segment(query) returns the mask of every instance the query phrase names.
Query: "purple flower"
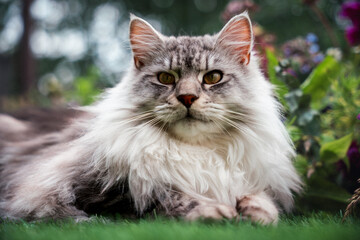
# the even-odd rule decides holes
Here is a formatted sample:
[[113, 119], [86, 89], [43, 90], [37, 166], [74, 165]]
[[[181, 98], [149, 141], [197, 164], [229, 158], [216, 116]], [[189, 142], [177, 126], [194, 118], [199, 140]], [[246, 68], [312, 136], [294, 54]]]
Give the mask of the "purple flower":
[[[356, 27], [352, 26], [346, 29], [346, 37], [351, 45], [355, 45], [360, 44], [360, 27]], [[360, 16], [360, 11], [359, 14]]]
[[336, 167], [337, 171], [341, 174], [342, 178], [347, 179], [349, 178], [348, 174], [348, 170], [346, 165], [344, 161], [342, 160], [338, 160], [340, 161], [336, 162]]
[[295, 78], [297, 78], [297, 74], [296, 73], [293, 69], [289, 68], [288, 69], [287, 68], [285, 72]]
[[352, 21], [353, 25], [359, 27], [360, 25], [360, 2], [358, 1], [353, 1], [351, 2], [347, 2], [342, 5], [342, 8], [340, 14], [343, 17], [348, 18]]
[[353, 2], [347, 2], [342, 5], [342, 10], [341, 8], [340, 16], [350, 19], [353, 25], [347, 28], [346, 31], [346, 37], [348, 41], [351, 45], [355, 45], [360, 44], [360, 2], [356, 1], [351, 1]]
[[320, 48], [318, 44], [312, 44], [311, 46], [310, 44], [309, 51], [311, 54], [317, 53], [320, 49]]
[[317, 34], [316, 36], [314, 33], [308, 33], [306, 37], [306, 41], [310, 43], [316, 43], [318, 40]]
[[357, 143], [356, 141], [353, 141], [350, 146], [347, 152], [347, 156], [351, 163], [352, 162], [355, 160], [360, 160], [360, 156], [359, 147], [360, 147]]
[[321, 53], [316, 54], [313, 58], [313, 62], [317, 64], [323, 61], [324, 57], [325, 56]]
[[360, 120], [360, 112], [357, 116], [357, 119]]
[[299, 76], [305, 75], [310, 73], [312, 69], [321, 62], [322, 62], [324, 58], [324, 54], [320, 51], [320, 47], [317, 43], [319, 38], [313, 33], [309, 33], [304, 37], [298, 37], [294, 39], [288, 41], [282, 45], [282, 49], [285, 57], [292, 60], [291, 61], [293, 69], [297, 74]]
[[351, 144], [347, 152], [347, 156], [349, 161], [349, 167], [347, 167], [343, 160], [338, 161], [336, 165], [337, 169], [340, 173], [341, 175], [346, 188], [351, 192], [352, 192], [358, 187], [357, 185], [357, 181], [360, 177], [360, 150], [359, 152], [360, 147], [356, 140], [354, 140]]
[[306, 64], [302, 65], [300, 68], [300, 72], [304, 74], [309, 73], [311, 70], [312, 69], [310, 65]]
[[356, 180], [357, 179], [360, 177], [360, 157], [359, 146], [356, 141], [353, 141], [350, 146], [347, 152], [347, 156], [349, 160], [350, 166], [350, 177]]

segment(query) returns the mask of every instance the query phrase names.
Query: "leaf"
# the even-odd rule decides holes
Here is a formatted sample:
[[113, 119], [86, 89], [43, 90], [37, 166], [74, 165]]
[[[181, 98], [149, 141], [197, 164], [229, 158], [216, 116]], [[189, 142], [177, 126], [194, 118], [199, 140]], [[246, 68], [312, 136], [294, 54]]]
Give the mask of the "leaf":
[[301, 155], [297, 155], [295, 159], [295, 160], [294, 164], [297, 171], [301, 176], [306, 176], [306, 175], [308, 168], [308, 163], [306, 159], [306, 158]]
[[320, 156], [321, 160], [327, 163], [333, 163], [346, 156], [347, 151], [352, 141], [353, 137], [353, 133], [351, 133], [337, 140], [323, 144], [322, 145], [320, 151]]
[[293, 142], [296, 142], [300, 140], [302, 135], [301, 129], [299, 127], [289, 124], [287, 124], [286, 127]]
[[288, 91], [286, 84], [276, 77], [276, 68], [278, 65], [278, 61], [276, 57], [273, 53], [273, 52], [268, 49], [265, 49], [268, 62], [267, 69], [270, 82], [275, 86], [277, 94], [281, 103], [286, 106], [286, 101], [284, 100], [284, 96]]
[[299, 116], [297, 120], [298, 125], [301, 126], [305, 126], [309, 124], [313, 121], [316, 116], [318, 116], [318, 112], [314, 110], [310, 109], [308, 110], [306, 110], [299, 112]]
[[327, 56], [312, 72], [309, 76], [304, 82], [301, 86], [301, 88], [305, 94], [310, 94], [312, 99], [312, 107], [319, 109], [321, 108], [321, 101], [322, 99], [330, 88], [330, 83], [336, 76], [340, 69], [339, 64], [333, 57]]
[[97, 85], [98, 85], [99, 74], [98, 70], [94, 67], [90, 67], [88, 70], [86, 75], [77, 77], [74, 82], [74, 90], [72, 94], [81, 105], [87, 105], [91, 104], [94, 100], [95, 98], [100, 92]]
[[298, 125], [301, 129], [303, 133], [303, 134], [308, 135], [314, 136], [318, 136], [321, 134], [320, 117], [318, 111], [311, 109], [303, 109], [305, 110], [300, 110], [296, 112], [296, 113], [298, 117], [296, 121], [296, 125]]
[[319, 176], [314, 175], [309, 180], [307, 184], [309, 188], [308, 189], [305, 194], [308, 196], [321, 198], [339, 202], [344, 203], [348, 203], [348, 199], [352, 196], [346, 190], [331, 182]]
[[289, 108], [290, 113], [292, 113], [298, 110], [299, 104], [299, 100], [303, 95], [302, 91], [299, 89], [298, 89], [287, 93], [283, 96], [287, 103], [287, 105]]

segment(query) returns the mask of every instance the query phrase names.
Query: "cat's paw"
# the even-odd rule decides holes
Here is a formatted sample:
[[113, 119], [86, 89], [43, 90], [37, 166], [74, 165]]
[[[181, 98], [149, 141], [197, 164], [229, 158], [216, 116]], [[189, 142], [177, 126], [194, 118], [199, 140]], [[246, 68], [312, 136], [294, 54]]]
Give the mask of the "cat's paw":
[[200, 219], [220, 220], [224, 218], [229, 219], [235, 219], [239, 216], [235, 208], [224, 204], [216, 203], [201, 203], [190, 211], [185, 217], [186, 220], [192, 221]]
[[275, 205], [268, 197], [260, 195], [249, 195], [243, 197], [237, 198], [237, 203], [236, 208], [241, 215], [243, 219], [248, 219], [253, 222], [257, 222], [265, 225], [272, 224], [276, 225], [278, 220], [278, 211]]

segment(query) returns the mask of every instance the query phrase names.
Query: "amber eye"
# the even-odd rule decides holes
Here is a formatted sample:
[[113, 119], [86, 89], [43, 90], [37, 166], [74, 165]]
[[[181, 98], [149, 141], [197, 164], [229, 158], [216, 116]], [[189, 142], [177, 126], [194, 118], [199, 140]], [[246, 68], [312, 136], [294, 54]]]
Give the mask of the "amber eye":
[[165, 84], [174, 84], [175, 82], [175, 76], [169, 73], [166, 72], [162, 72], [158, 74], [158, 79], [160, 83]]
[[206, 84], [213, 84], [217, 83], [222, 79], [223, 75], [221, 71], [215, 70], [210, 72], [209, 72], [204, 75], [203, 78], [203, 82]]

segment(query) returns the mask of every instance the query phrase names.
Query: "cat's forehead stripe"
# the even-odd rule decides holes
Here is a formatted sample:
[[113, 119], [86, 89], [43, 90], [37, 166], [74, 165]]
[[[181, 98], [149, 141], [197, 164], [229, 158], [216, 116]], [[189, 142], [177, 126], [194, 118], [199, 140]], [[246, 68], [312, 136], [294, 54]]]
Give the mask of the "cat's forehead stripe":
[[208, 37], [180, 37], [176, 38], [170, 38], [166, 43], [166, 48], [170, 55], [168, 59], [169, 64], [167, 64], [172, 71], [175, 68], [181, 68], [182, 70], [199, 69], [208, 69], [209, 66], [208, 57], [209, 52], [213, 50], [213, 43], [212, 38]]
[[208, 61], [209, 57], [207, 56], [205, 56], [205, 70], [208, 70], [209, 66], [208, 64], [209, 62], [208, 63], [209, 59]]
[[173, 70], [172, 67], [173, 60], [173, 56], [171, 56], [169, 62], [169, 69], [172, 70]]

